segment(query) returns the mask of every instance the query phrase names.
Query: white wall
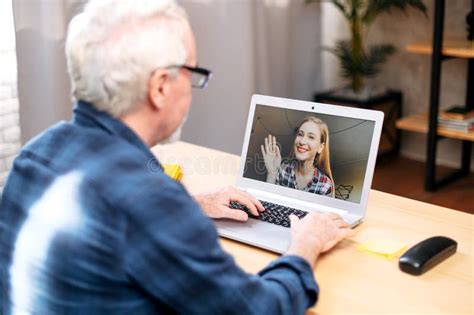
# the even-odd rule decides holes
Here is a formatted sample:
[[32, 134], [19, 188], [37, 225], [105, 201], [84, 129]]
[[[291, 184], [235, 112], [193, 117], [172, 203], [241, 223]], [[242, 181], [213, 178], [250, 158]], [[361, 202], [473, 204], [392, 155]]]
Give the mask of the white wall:
[[70, 119], [72, 110], [69, 80], [67, 75], [64, 48], [65, 35], [68, 23], [74, 12], [80, 5], [82, 0], [46, 1], [13, 0], [14, 8], [18, 65], [18, 91], [20, 103], [20, 119], [23, 143], [27, 141], [49, 126], [61, 120]]
[[11, 1], [2, 1], [0, 4], [0, 95], [0, 192], [3, 185], [14, 158], [18, 152], [20, 147], [20, 139], [19, 116], [18, 112], [19, 104], [17, 96], [17, 75], [15, 49], [15, 42]]
[[240, 154], [251, 95], [255, 93], [302, 99], [311, 99], [313, 93], [321, 83], [320, 55], [318, 51], [320, 31], [318, 5], [305, 7], [302, 0], [291, 1], [277, 0], [215, 0], [203, 1], [180, 1], [187, 10], [197, 39], [199, 64], [213, 70], [215, 74], [207, 89], [202, 91], [195, 91], [193, 104], [188, 121], [183, 130], [183, 140], [233, 153]]
[[252, 7], [250, 1], [231, 1], [227, 3], [223, 1], [182, 1], [189, 14], [190, 20], [195, 33], [198, 49], [198, 61], [201, 66], [211, 69], [214, 75], [207, 89], [194, 91], [194, 97], [189, 117], [183, 131], [183, 139], [190, 142], [231, 152], [236, 152], [236, 147], [241, 147], [240, 139], [243, 135], [241, 125], [247, 110], [250, 96], [255, 90], [254, 53]]

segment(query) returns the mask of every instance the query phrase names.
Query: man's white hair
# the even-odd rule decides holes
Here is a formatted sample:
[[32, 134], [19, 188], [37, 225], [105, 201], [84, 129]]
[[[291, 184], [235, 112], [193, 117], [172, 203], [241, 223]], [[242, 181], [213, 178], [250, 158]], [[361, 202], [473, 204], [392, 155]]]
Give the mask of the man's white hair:
[[91, 0], [86, 5], [83, 12], [73, 18], [69, 25], [66, 43], [66, 54], [68, 69], [72, 87], [72, 92], [76, 99], [92, 103], [95, 107], [116, 117], [133, 110], [135, 105], [146, 98], [148, 87], [148, 79], [155, 69], [184, 64], [187, 58], [186, 37], [189, 26], [185, 11], [173, 0]]

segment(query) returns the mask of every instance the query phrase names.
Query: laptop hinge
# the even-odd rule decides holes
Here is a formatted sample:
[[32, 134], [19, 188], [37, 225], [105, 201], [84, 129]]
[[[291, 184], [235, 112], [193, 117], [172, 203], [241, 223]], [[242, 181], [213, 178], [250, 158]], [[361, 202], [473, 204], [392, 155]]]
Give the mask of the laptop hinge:
[[265, 191], [247, 188], [245, 191], [258, 199], [262, 199], [270, 202], [284, 205], [290, 207], [292, 207], [303, 210], [313, 210], [321, 212], [332, 212], [341, 215], [347, 214], [349, 211], [342, 210], [312, 202], [297, 200], [293, 198], [287, 197], [277, 194], [270, 193]]

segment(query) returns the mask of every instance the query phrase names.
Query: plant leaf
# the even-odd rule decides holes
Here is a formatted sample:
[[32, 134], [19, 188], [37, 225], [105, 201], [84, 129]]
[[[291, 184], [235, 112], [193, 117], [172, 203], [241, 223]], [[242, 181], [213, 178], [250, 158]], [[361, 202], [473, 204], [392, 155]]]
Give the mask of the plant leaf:
[[365, 13], [363, 14], [362, 21], [367, 25], [371, 24], [378, 14], [382, 12], [389, 11], [394, 8], [406, 12], [407, 8], [411, 7], [420, 11], [427, 15], [427, 9], [422, 0], [369, 0]]
[[395, 52], [394, 46], [387, 44], [382, 44], [380, 45], [375, 45], [370, 48], [368, 54], [365, 54], [361, 61], [361, 74], [365, 76], [370, 77], [375, 76], [380, 70], [380, 66], [386, 61], [388, 57]]
[[358, 74], [358, 68], [356, 64], [352, 59], [351, 48], [351, 42], [346, 40], [342, 40], [337, 42], [335, 48], [330, 50], [334, 55], [338, 57], [341, 65], [341, 76], [345, 78], [350, 78]]
[[372, 77], [376, 75], [380, 70], [380, 66], [387, 60], [388, 56], [394, 53], [395, 49], [392, 45], [384, 44], [371, 46], [368, 52], [364, 52], [359, 60], [353, 60], [351, 41], [343, 40], [342, 41], [338, 41], [335, 48], [329, 49], [329, 51], [338, 57], [341, 65], [341, 75], [345, 78], [352, 78], [357, 76]]

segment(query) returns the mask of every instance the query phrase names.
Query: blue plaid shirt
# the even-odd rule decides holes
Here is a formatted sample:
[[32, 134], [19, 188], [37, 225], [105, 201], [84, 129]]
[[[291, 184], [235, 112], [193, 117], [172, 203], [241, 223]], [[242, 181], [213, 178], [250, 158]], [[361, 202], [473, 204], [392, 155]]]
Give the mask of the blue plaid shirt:
[[275, 314], [301, 314], [317, 300], [318, 290], [311, 268], [303, 259], [295, 256], [282, 256], [256, 275], [247, 274], [236, 265], [232, 257], [224, 252], [218, 242], [218, 236], [211, 220], [205, 215], [183, 186], [167, 177], [148, 148], [132, 131], [119, 121], [83, 102], [75, 107], [73, 120], [55, 125], [25, 146], [15, 162], [4, 189], [0, 212], [0, 275], [1, 287], [0, 314], [5, 315], [16, 313], [45, 314]]

